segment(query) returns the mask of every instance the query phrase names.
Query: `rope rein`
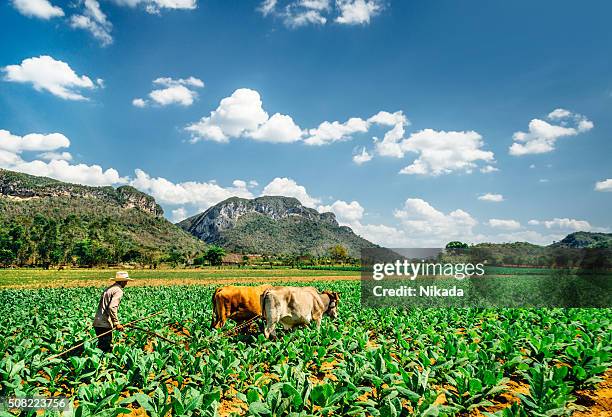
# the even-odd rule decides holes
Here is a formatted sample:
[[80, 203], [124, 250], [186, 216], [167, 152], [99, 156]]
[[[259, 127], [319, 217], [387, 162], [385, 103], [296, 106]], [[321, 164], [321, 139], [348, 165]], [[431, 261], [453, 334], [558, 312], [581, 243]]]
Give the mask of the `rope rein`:
[[219, 337], [225, 337], [243, 328], [248, 325], [252, 324], [255, 320], [262, 316], [259, 314], [252, 318], [238, 325], [233, 328], [226, 331], [220, 334]]
[[[47, 358], [42, 361], [47, 361], [52, 360], [61, 356], [82, 346], [86, 343], [97, 339], [111, 332], [115, 329], [111, 328], [111, 329], [107, 331], [76, 345], [71, 348], [64, 351], [60, 353]], [[131, 327], [132, 324], [149, 319], [149, 318], [162, 314], [163, 310], [146, 317], [135, 320], [125, 324], [124, 327]]]

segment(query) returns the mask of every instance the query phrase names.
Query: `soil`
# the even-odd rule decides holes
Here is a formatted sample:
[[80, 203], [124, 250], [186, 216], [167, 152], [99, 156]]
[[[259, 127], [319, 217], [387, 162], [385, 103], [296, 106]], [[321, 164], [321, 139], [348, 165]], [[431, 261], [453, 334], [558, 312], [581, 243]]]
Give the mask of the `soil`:
[[141, 407], [135, 408], [130, 404], [124, 408], [128, 408], [132, 411], [129, 413], [125, 413], [119, 414], [119, 417], [144, 417], [148, 416], [148, 415], [145, 409]]
[[243, 416], [248, 409], [248, 404], [241, 400], [236, 397], [237, 392], [233, 386], [224, 393], [224, 398], [221, 399], [218, 409], [218, 413], [220, 417], [224, 417], [238, 414]]
[[[577, 399], [575, 404], [580, 408], [573, 412], [571, 417], [612, 417], [612, 369], [609, 369], [603, 376], [604, 381], [592, 389], [579, 390], [575, 392]], [[507, 385], [508, 387], [507, 391], [501, 394], [493, 401], [494, 405], [490, 407], [485, 407], [481, 410], [476, 408], [468, 413], [458, 414], [463, 417], [484, 417], [483, 412], [494, 413], [512, 405], [514, 402], [520, 402], [518, 394], [529, 394], [529, 385], [523, 382], [510, 381]], [[438, 398], [440, 404], [444, 403], [446, 399]]]
[[[284, 277], [280, 276], [268, 277], [242, 277], [234, 279], [227, 278], [211, 279], [185, 278], [167, 279], [168, 278], [152, 279], [139, 279], [130, 282], [128, 286], [168, 286], [191, 285], [223, 285], [246, 284], [259, 283], [292, 282], [351, 281], [356, 281], [360, 280], [360, 276], [356, 275], [331, 275], [329, 276], [314, 276]], [[69, 280], [47, 281], [40, 283], [30, 283], [9, 285], [3, 288], [21, 289], [50, 288], [98, 287], [109, 284], [109, 280], [99, 279], [93, 280]]]
[[580, 390], [576, 392], [577, 400], [575, 403], [586, 408], [586, 410], [581, 410], [575, 411], [572, 415], [572, 417], [608, 417], [612, 416], [612, 369], [608, 369], [603, 377], [604, 381], [599, 384], [596, 388], [588, 390]]

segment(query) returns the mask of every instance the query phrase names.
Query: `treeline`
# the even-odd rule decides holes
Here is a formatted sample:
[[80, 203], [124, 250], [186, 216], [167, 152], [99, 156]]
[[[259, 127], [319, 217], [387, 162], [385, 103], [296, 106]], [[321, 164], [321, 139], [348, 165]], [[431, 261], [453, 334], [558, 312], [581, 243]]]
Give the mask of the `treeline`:
[[540, 246], [522, 242], [498, 244], [484, 243], [470, 246], [460, 242], [450, 242], [446, 247], [447, 251], [442, 257], [443, 261], [476, 263], [483, 262], [490, 266], [512, 266], [558, 268], [581, 268], [592, 269], [612, 267], [612, 251], [611, 247], [579, 248], [552, 246]]
[[90, 217], [73, 214], [58, 218], [38, 214], [31, 218], [17, 218], [0, 220], [0, 268], [15, 267], [31, 267], [52, 268], [65, 266], [76, 267], [100, 267], [124, 264], [134, 264], [144, 268], [156, 268], [162, 264], [174, 267], [189, 267], [227, 265], [262, 267], [317, 267], [333, 265], [358, 265], [359, 260], [349, 256], [346, 248], [340, 244], [330, 247], [325, 256], [299, 255], [261, 255], [231, 254], [226, 258], [227, 253], [223, 248], [213, 245], [197, 247], [178, 247], [144, 246], [133, 239], [133, 233], [127, 230], [124, 224], [109, 216]]
[[177, 264], [187, 262], [199, 255], [174, 248], [163, 252], [158, 249], [143, 247], [135, 243], [111, 217], [92, 219], [72, 214], [59, 220], [38, 214], [31, 219], [12, 220], [0, 223], [0, 267], [18, 267], [31, 266], [47, 268], [54, 266], [68, 265], [86, 267], [132, 263], [155, 267], [160, 263], [166, 262]]
[[[360, 259], [356, 258], [350, 256], [347, 247], [337, 244], [329, 247], [325, 254], [317, 256], [307, 253], [299, 255], [288, 254], [268, 255], [234, 255], [233, 263], [243, 266], [260, 267], [286, 267], [306, 269], [327, 269], [360, 270]], [[236, 260], [235, 256], [239, 257]]]

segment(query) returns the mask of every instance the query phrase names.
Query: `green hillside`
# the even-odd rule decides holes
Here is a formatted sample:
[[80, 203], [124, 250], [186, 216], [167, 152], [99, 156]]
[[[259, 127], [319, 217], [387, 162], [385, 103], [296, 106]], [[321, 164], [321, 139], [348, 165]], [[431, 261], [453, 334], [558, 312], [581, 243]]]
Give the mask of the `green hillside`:
[[553, 247], [578, 248], [587, 248], [591, 249], [602, 248], [612, 248], [612, 233], [577, 232], [575, 232], [567, 236], [562, 240], [551, 245]]
[[65, 264], [95, 265], [125, 262], [139, 262], [151, 264], [168, 257], [188, 257], [204, 248], [204, 244], [181, 230], [163, 217], [163, 211], [153, 198], [127, 185], [119, 188], [81, 186], [4, 170], [0, 170], [0, 266], [16, 265], [21, 266], [28, 265], [45, 266]]
[[371, 244], [353, 233], [350, 229], [296, 217], [289, 217], [279, 220], [275, 220], [258, 213], [249, 213], [239, 219], [235, 227], [225, 232], [219, 239], [217, 243], [232, 252], [245, 253], [278, 254], [291, 254], [295, 255], [308, 253], [314, 256], [319, 256], [327, 254], [330, 247], [337, 244], [345, 247], [352, 256], [359, 257], [359, 248], [372, 246]]
[[304, 255], [321, 256], [327, 254], [330, 248], [337, 245], [343, 246], [351, 257], [360, 257], [360, 249], [377, 246], [355, 234], [349, 227], [339, 225], [333, 213], [320, 213], [316, 210], [303, 206], [297, 199], [283, 196], [263, 196], [252, 200], [234, 197], [221, 202], [202, 213], [184, 220], [177, 225], [206, 242], [224, 247], [227, 251], [241, 253], [252, 253], [270, 255]]

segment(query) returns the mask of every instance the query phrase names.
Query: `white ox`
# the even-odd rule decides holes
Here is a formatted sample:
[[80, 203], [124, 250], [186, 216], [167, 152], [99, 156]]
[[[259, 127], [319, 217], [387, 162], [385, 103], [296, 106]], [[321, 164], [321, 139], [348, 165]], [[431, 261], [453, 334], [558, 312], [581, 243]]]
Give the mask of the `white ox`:
[[275, 336], [275, 332], [276, 324], [280, 322], [285, 329], [290, 329], [296, 326], [307, 325], [314, 320], [319, 328], [323, 314], [326, 314], [333, 318], [337, 318], [337, 306], [339, 299], [339, 294], [336, 292], [325, 291], [320, 294], [317, 289], [313, 287], [275, 287], [265, 291], [261, 297], [262, 314], [266, 324], [264, 330], [265, 337]]

